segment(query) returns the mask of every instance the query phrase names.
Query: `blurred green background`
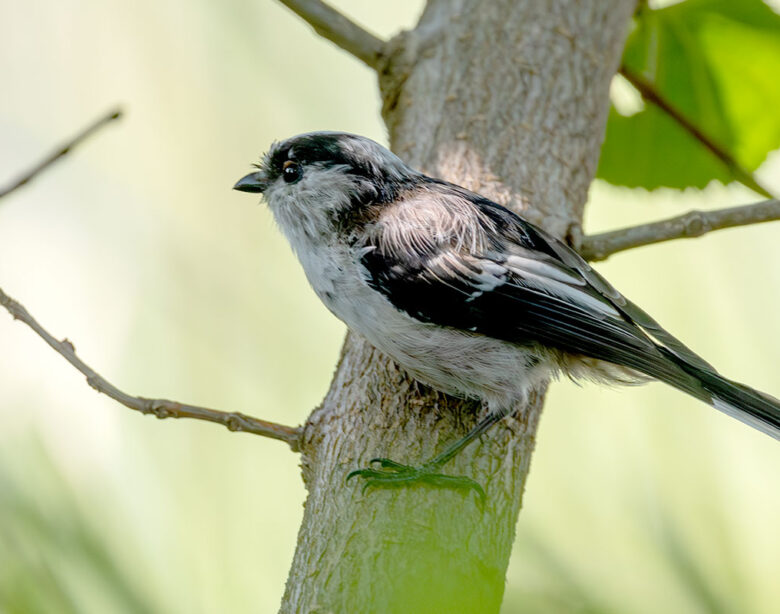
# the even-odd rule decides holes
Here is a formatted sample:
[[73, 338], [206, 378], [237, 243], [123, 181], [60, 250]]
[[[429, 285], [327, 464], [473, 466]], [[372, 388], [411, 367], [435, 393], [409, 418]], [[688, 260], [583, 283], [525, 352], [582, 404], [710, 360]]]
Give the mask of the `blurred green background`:
[[[128, 114], [26, 188], [0, 202], [0, 287], [23, 303], [55, 336], [71, 338], [81, 356], [116, 385], [133, 394], [161, 396], [299, 425], [327, 390], [345, 328], [320, 305], [264, 206], [229, 189], [273, 140], [316, 128], [352, 131], [386, 142], [373, 72], [312, 34], [310, 28], [273, 0], [122, 2], [115, 0], [0, 0], [0, 167], [4, 183], [117, 102]], [[304, 496], [296, 457], [282, 444], [191, 421], [159, 421], [136, 414], [93, 392], [73, 369], [26, 328], [2, 312], [0, 327], [0, 613], [88, 612], [244, 613], [276, 611], [294, 549]], [[780, 447], [776, 442], [660, 384], [620, 391], [563, 382], [552, 387], [542, 423], [507, 581], [504, 612], [776, 612], [780, 597]], [[623, 291], [728, 375], [779, 397], [780, 224], [769, 224], [631, 251], [597, 267]], [[745, 189], [712, 184], [703, 191], [649, 193], [595, 183], [585, 225], [590, 233], [702, 208], [748, 203], [757, 198]], [[415, 23], [423, 1], [365, 2], [341, 0], [333, 3], [383, 37]], [[762, 182], [780, 193], [780, 157], [774, 153], [757, 172]]]

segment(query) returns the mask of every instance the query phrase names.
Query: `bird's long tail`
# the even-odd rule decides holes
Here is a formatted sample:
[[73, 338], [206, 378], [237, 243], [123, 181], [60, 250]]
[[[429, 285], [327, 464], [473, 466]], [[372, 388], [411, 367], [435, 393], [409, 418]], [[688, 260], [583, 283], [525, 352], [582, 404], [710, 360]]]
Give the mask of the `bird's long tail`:
[[663, 353], [677, 365], [689, 378], [671, 378], [666, 382], [706, 402], [715, 408], [775, 438], [780, 440], [780, 400], [742, 384], [729, 380], [712, 370], [693, 365], [672, 353], [662, 349]]

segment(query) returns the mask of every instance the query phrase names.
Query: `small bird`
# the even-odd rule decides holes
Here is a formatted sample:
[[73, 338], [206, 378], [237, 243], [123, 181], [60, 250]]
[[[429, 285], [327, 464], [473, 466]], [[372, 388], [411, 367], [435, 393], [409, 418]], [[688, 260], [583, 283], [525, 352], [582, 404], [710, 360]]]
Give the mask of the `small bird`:
[[421, 465], [407, 465], [385, 458], [374, 459], [370, 467], [353, 471], [347, 478], [360, 476], [368, 487], [423, 482], [438, 486], [472, 489], [484, 496], [481, 486], [469, 478], [442, 474], [441, 467], [474, 439], [511, 412], [536, 387], [556, 374], [605, 382], [634, 383], [651, 379], [662, 381], [780, 440], [780, 400], [725, 378], [618, 291], [564, 243], [499, 204], [459, 186], [418, 172], [380, 144], [361, 136], [336, 132], [312, 132], [274, 143], [259, 165], [234, 185], [236, 190], [263, 194], [279, 226], [299, 258], [311, 286], [330, 311], [418, 380], [446, 394], [483, 400], [488, 414], [467, 434]]

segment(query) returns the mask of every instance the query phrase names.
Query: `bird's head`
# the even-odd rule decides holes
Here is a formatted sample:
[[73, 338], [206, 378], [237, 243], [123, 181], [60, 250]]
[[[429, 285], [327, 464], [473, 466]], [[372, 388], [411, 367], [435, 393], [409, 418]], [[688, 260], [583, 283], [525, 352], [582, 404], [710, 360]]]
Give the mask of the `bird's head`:
[[234, 189], [247, 192], [262, 193], [283, 232], [292, 240], [302, 233], [310, 241], [333, 233], [335, 226], [344, 224], [371, 206], [380, 206], [397, 198], [399, 193], [420, 175], [401, 161], [396, 155], [372, 140], [352, 134], [333, 132], [314, 132], [300, 135], [273, 144], [257, 167], [257, 171], [245, 176], [235, 184]]

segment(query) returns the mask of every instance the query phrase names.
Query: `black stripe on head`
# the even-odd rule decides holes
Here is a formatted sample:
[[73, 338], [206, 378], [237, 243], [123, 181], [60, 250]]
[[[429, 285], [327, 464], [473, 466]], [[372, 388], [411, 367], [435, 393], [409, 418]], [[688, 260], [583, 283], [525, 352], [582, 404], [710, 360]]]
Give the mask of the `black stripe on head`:
[[[388, 202], [394, 198], [402, 184], [409, 178], [416, 177], [417, 173], [408, 168], [403, 162], [385, 148], [369, 139], [348, 133], [330, 132], [314, 132], [296, 136], [274, 145], [266, 158], [265, 167], [266, 172], [273, 180], [281, 174], [284, 163], [288, 160], [300, 163], [306, 172], [306, 167], [312, 165], [324, 168], [343, 167], [345, 172], [355, 177], [363, 189], [359, 192], [374, 192], [370, 196], [371, 202]], [[363, 194], [360, 198], [365, 199], [369, 194]]]
[[303, 164], [319, 163], [326, 168], [338, 165], [352, 166], [353, 162], [345, 156], [339, 140], [340, 135], [332, 134], [312, 133], [294, 137], [279, 144], [271, 154], [270, 163], [274, 171], [280, 172], [285, 161], [290, 160]]
[[348, 188], [347, 205], [331, 211], [332, 223], [342, 232], [350, 235], [376, 217], [376, 205], [382, 205], [395, 201], [401, 192], [411, 188], [422, 180], [424, 176], [410, 168], [394, 154], [381, 145], [369, 139], [354, 134], [335, 132], [313, 132], [296, 136], [273, 145], [265, 157], [261, 169], [272, 183], [282, 174], [285, 163], [290, 160], [301, 165], [304, 179], [308, 173], [336, 168], [352, 181]]

